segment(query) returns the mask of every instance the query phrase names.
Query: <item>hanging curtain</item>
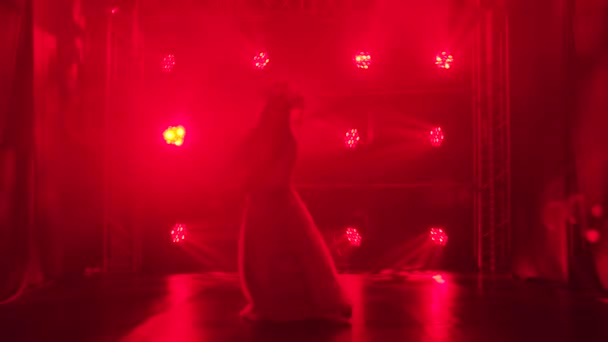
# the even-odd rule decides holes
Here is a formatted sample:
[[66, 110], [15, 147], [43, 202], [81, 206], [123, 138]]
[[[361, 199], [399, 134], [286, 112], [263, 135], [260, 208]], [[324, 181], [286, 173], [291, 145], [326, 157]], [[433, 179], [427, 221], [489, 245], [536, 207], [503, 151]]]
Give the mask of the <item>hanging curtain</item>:
[[32, 122], [33, 118], [33, 94], [32, 90], [33, 72], [33, 41], [31, 7], [31, 1], [13, 1], [0, 7], [0, 43], [3, 48], [3, 52], [0, 57], [0, 151], [0, 302], [16, 296], [30, 283], [39, 280], [37, 267], [30, 256], [34, 251], [31, 247], [33, 220], [32, 210], [33, 190], [32, 174], [33, 166]]
[[580, 235], [584, 250], [591, 255], [588, 263], [594, 263], [593, 268], [600, 283], [604, 290], [608, 290], [608, 152], [608, 141], [605, 136], [608, 119], [606, 115], [608, 111], [608, 49], [608, 0], [584, 0], [575, 2], [572, 30], [574, 50], [577, 65], [575, 89], [577, 89], [576, 115], [575, 150], [577, 158], [577, 174], [581, 192], [580, 215], [582, 225]]

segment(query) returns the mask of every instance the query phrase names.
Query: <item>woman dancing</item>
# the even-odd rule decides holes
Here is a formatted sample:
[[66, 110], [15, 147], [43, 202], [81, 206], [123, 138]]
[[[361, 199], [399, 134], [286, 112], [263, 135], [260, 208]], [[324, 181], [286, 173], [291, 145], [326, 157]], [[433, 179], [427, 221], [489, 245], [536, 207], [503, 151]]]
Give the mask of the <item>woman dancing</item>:
[[337, 280], [337, 273], [330, 253], [310, 214], [291, 184], [291, 175], [296, 160], [297, 146], [291, 129], [292, 113], [300, 108], [301, 101], [285, 85], [275, 86], [256, 126], [246, 142], [243, 158], [246, 162], [248, 198], [239, 240], [239, 268], [243, 291], [249, 303], [241, 313], [242, 317], [249, 320], [279, 322], [306, 320], [321, 320], [344, 321], [351, 317], [352, 309]]

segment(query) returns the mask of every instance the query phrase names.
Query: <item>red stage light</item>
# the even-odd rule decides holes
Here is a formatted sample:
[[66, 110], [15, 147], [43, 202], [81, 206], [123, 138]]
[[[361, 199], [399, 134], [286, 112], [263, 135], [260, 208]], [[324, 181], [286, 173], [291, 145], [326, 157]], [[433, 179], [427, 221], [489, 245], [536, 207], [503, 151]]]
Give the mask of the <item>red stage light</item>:
[[178, 243], [182, 242], [185, 238], [187, 233], [186, 232], [186, 227], [184, 224], [180, 224], [178, 223], [172, 228], [171, 233], [172, 242], [174, 243]]
[[444, 139], [444, 134], [441, 128], [442, 127], [436, 127], [431, 130], [429, 134], [429, 139], [432, 146], [437, 147], [441, 146], [442, 143]]
[[173, 54], [168, 54], [163, 58], [162, 67], [162, 71], [165, 72], [171, 72], [176, 64], [175, 57], [175, 55]]
[[442, 52], [436, 56], [436, 60], [435, 63], [439, 68], [444, 69], [450, 69], [454, 59], [452, 55], [446, 52]]
[[166, 129], [163, 133], [163, 137], [167, 144], [172, 145], [178, 146], [182, 146], [184, 142], [186, 131], [184, 127], [180, 125], [178, 126], [171, 126]]
[[361, 244], [362, 238], [357, 229], [351, 227], [346, 229], [345, 234], [347, 239], [352, 246], [359, 247]]
[[348, 131], [347, 131], [345, 135], [345, 144], [347, 148], [351, 148], [352, 149], [356, 147], [360, 140], [360, 137], [357, 129], [352, 129]]
[[585, 231], [585, 238], [586, 238], [588, 242], [595, 244], [595, 243], [599, 242], [599, 241], [601, 237], [600, 232], [596, 229], [589, 229]]
[[367, 52], [360, 52], [354, 56], [353, 60], [357, 68], [362, 69], [368, 69], [372, 62], [372, 60], [371, 55]]
[[447, 244], [448, 240], [448, 234], [443, 230], [445, 229], [441, 228], [434, 227], [430, 229], [429, 234], [431, 241], [435, 244], [440, 246], [444, 246]]
[[254, 56], [253, 61], [254, 67], [258, 69], [264, 69], [270, 61], [270, 60], [268, 56], [265, 52], [260, 52], [258, 55]]
[[599, 204], [595, 204], [597, 205], [592, 206], [591, 211], [592, 216], [595, 218], [601, 218], [603, 215], [603, 209], [601, 205]]

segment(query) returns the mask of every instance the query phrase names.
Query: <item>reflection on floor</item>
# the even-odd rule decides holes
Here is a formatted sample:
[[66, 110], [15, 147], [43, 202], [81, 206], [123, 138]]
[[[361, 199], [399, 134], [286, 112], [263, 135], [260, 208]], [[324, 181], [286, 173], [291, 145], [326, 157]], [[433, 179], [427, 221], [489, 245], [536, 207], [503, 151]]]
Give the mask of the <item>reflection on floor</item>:
[[18, 302], [0, 306], [0, 341], [290, 341], [542, 341], [608, 341], [608, 304], [598, 300], [541, 285], [501, 278], [430, 273], [405, 273], [382, 275], [342, 275], [341, 280], [353, 299], [354, 313], [351, 326], [337, 327], [319, 323], [306, 323], [279, 325], [253, 325], [238, 319], [238, 311], [246, 304], [240, 292], [237, 275], [228, 274], [203, 274], [167, 276], [110, 276], [86, 278], [59, 283], [27, 296]]

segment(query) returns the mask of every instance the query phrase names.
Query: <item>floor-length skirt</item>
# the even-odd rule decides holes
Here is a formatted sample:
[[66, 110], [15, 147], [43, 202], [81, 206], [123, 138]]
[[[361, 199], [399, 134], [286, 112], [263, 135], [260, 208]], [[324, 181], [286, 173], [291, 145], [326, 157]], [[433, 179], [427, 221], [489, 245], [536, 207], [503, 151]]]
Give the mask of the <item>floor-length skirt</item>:
[[257, 321], [290, 321], [314, 319], [324, 319], [341, 321], [350, 317], [351, 307], [337, 280], [337, 274], [332, 257], [322, 237], [304, 204], [293, 188], [287, 188], [262, 191], [256, 191], [250, 194], [244, 216], [239, 243], [239, 268], [243, 290], [249, 303], [241, 314], [244, 318]]

